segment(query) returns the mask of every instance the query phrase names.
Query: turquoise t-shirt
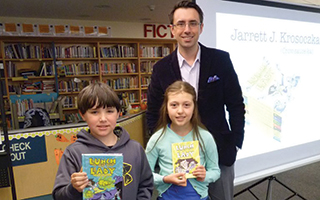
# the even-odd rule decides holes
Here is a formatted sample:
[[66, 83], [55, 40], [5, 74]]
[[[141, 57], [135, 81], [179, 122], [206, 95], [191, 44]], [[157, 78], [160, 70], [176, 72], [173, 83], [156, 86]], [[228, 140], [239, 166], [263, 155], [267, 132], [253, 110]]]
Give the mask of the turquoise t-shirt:
[[[193, 141], [193, 131], [189, 132], [186, 136], [182, 137], [177, 134], [167, 127], [166, 131], [161, 137], [163, 129], [160, 130], [153, 134], [149, 140], [146, 149], [146, 153], [148, 161], [153, 172], [154, 180], [155, 185], [158, 191], [160, 196], [173, 184], [163, 183], [163, 177], [173, 173], [172, 160], [171, 144], [176, 143], [189, 141]], [[200, 149], [200, 164], [206, 168], [206, 177], [204, 182], [199, 182], [194, 178], [188, 179], [193, 187], [202, 198], [208, 197], [208, 184], [211, 182], [215, 182], [220, 176], [220, 171], [218, 163], [218, 155], [217, 148], [212, 135], [208, 131], [203, 129], [199, 127], [199, 131], [203, 142], [202, 146], [205, 152], [205, 155]], [[160, 169], [159, 173], [155, 173], [155, 166], [158, 160], [159, 165]], [[161, 136], [160, 140], [157, 139]]]

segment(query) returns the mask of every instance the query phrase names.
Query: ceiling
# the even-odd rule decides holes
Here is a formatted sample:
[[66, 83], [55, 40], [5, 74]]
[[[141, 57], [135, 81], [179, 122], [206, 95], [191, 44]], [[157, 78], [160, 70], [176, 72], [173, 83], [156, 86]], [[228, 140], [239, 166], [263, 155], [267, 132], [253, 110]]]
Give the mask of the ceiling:
[[[136, 22], [147, 23], [158, 23], [165, 24], [169, 23], [168, 15], [173, 6], [178, 0], [0, 0], [0, 16], [7, 17], [38, 18], [67, 19], [81, 20], [106, 21]], [[297, 4], [320, 5], [320, 0], [275, 0], [281, 2], [292, 2]]]
[[110, 21], [133, 22], [140, 22], [144, 23], [148, 22], [159, 23], [169, 23], [168, 15], [173, 6], [178, 0], [0, 0], [0, 16], [12, 17], [35, 18], [71, 19], [79, 20]]

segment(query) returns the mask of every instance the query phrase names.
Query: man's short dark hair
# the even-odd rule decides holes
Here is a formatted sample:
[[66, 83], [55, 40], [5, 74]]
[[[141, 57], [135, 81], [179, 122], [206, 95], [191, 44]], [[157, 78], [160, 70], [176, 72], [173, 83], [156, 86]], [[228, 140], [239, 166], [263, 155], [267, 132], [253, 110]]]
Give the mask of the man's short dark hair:
[[183, 0], [183, 1], [178, 2], [174, 7], [170, 13], [169, 16], [170, 24], [173, 24], [173, 16], [175, 11], [180, 8], [193, 8], [198, 12], [200, 20], [200, 23], [203, 23], [203, 16], [204, 16], [203, 12], [199, 6], [195, 3], [187, 0]]

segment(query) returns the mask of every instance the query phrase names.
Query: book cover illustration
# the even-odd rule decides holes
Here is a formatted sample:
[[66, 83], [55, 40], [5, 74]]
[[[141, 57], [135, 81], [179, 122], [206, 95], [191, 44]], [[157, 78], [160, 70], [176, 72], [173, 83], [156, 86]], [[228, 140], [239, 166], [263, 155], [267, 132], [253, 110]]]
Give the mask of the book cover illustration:
[[122, 154], [82, 154], [82, 160], [83, 172], [86, 172], [89, 180], [89, 184], [87, 186], [83, 191], [83, 200], [95, 200], [99, 199], [104, 200], [117, 200], [122, 199], [122, 193], [123, 171], [123, 158]]
[[196, 178], [196, 177], [192, 175], [192, 173], [200, 163], [199, 145], [199, 141], [187, 141], [189, 142], [173, 143], [172, 146], [172, 155], [173, 171], [174, 173], [178, 173], [182, 172], [186, 173], [186, 178]]

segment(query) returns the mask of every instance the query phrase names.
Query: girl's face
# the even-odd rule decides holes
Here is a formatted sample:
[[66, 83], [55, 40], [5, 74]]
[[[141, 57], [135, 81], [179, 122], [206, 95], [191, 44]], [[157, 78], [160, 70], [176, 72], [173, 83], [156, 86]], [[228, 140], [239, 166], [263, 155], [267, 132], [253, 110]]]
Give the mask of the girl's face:
[[94, 107], [88, 110], [85, 114], [81, 114], [82, 118], [86, 121], [89, 127], [90, 131], [91, 134], [96, 138], [103, 142], [108, 142], [106, 143], [113, 141], [109, 139], [115, 138], [114, 137], [113, 131], [116, 125], [119, 114], [117, 111], [118, 110], [114, 107], [98, 108], [97, 109], [95, 105]]
[[190, 129], [191, 124], [190, 121], [193, 115], [194, 109], [194, 104], [192, 95], [188, 93], [184, 92], [181, 92], [177, 93], [168, 93], [168, 98], [167, 107], [168, 115], [172, 122], [171, 127], [174, 128], [179, 128], [179, 129], [183, 128]]

